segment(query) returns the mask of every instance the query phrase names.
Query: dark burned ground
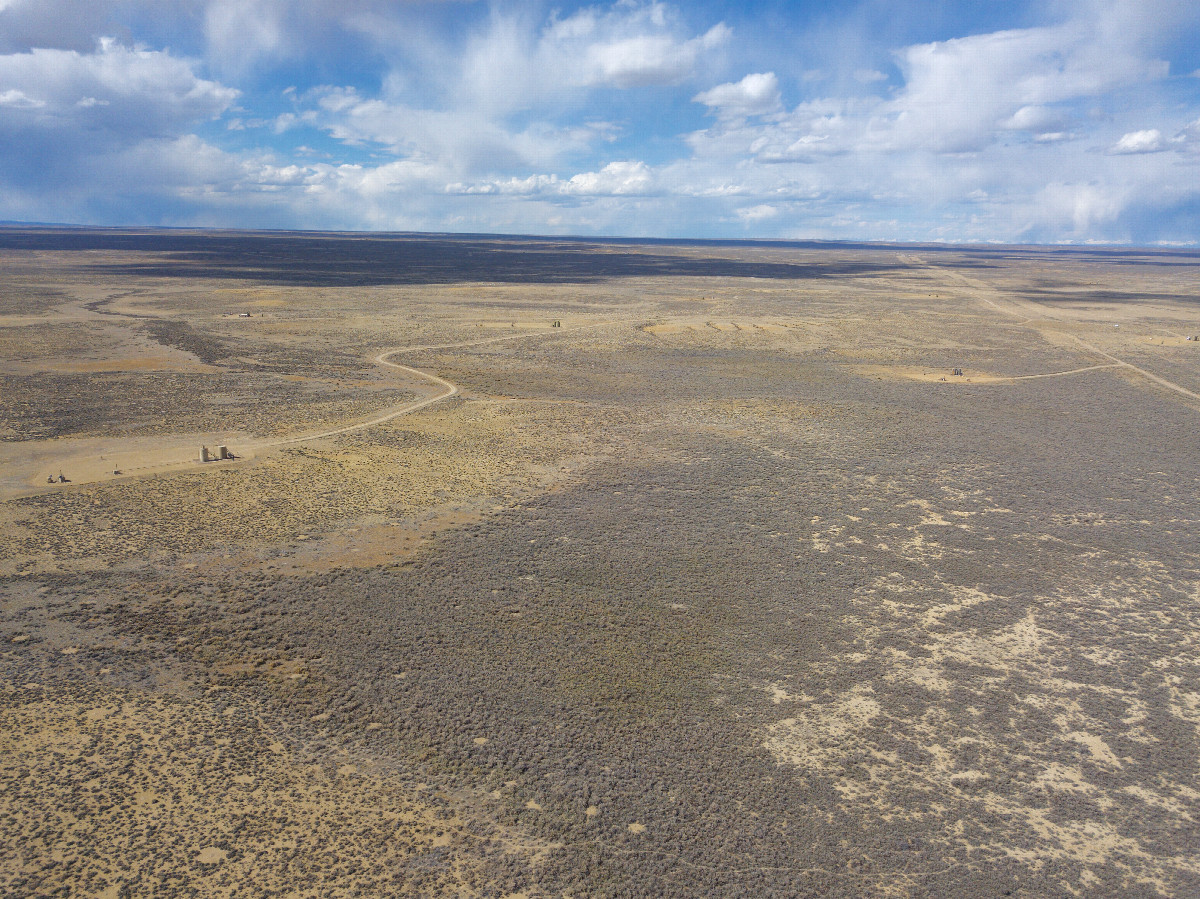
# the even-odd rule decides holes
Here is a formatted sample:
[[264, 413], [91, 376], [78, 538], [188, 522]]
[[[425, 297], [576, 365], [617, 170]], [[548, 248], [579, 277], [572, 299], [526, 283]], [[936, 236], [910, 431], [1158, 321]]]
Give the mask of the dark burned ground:
[[[411, 360], [480, 392], [440, 415], [451, 424], [491, 395], [565, 399], [608, 450], [552, 489], [522, 489], [484, 513], [441, 530], [421, 550], [377, 564], [305, 572], [279, 546], [216, 547], [151, 568], [137, 563], [5, 581], [4, 714], [11, 758], [2, 775], [21, 799], [0, 817], [9, 891], [72, 894], [67, 884], [174, 894], [388, 894], [682, 896], [1186, 896], [1199, 894], [1200, 555], [1196, 412], [1168, 393], [1107, 370], [997, 386], [887, 381], [848, 373], [845, 363], [879, 362], [877, 350], [791, 341], [764, 353], [764, 336], [707, 331], [660, 338], [629, 327], [604, 343], [583, 334], [558, 347], [428, 354]], [[1064, 370], [1090, 361], [1037, 341], [1018, 347], [1005, 330], [962, 341], [970, 325], [930, 327], [928, 352], [996, 368]], [[121, 848], [99, 863], [88, 839], [119, 832]], [[86, 748], [76, 753], [46, 735], [75, 729]], [[557, 418], [522, 421], [551, 435], [568, 425]], [[45, 496], [20, 507], [22, 515], [52, 515]], [[97, 491], [106, 515], [121, 516], [116, 496]], [[195, 810], [174, 767], [209, 808]]]

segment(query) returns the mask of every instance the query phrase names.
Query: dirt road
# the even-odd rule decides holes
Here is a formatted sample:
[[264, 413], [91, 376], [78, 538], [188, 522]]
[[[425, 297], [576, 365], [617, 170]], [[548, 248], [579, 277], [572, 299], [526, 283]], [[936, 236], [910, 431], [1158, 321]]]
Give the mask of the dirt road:
[[[910, 265], [935, 271], [971, 289], [977, 299], [1001, 313], [1020, 320], [1019, 324], [1026, 324], [1034, 330], [1038, 329], [1029, 322], [1039, 318], [1062, 322], [1063, 320], [1051, 310], [1035, 301], [1024, 298], [1001, 297], [1000, 292], [983, 281], [967, 276], [948, 268], [930, 263], [920, 256], [909, 254], [897, 254], [898, 260]], [[1082, 348], [1140, 376], [1160, 386], [1190, 399], [1200, 401], [1200, 394], [1116, 356], [1073, 334], [1067, 333], [1068, 337]], [[1090, 369], [1077, 369], [1070, 372], [1052, 373], [1048, 376], [1073, 373]], [[1187, 407], [1200, 412], [1200, 406], [1187, 403]], [[1109, 366], [1093, 366], [1099, 368]]]

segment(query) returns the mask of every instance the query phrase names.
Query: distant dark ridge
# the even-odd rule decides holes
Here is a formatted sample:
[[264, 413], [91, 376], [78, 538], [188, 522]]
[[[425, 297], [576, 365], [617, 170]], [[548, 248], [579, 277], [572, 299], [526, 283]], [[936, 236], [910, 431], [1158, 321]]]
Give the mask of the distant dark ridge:
[[[93, 226], [59, 223], [0, 221], [0, 231], [25, 229], [38, 232], [87, 233], [149, 237], [157, 235], [272, 236], [293, 236], [298, 238], [455, 240], [528, 243], [559, 243], [627, 246], [702, 246], [725, 247], [892, 250], [898, 248], [932, 251], [970, 247], [1001, 247], [1001, 244], [944, 244], [925, 242], [845, 241], [810, 239], [802, 240], [755, 238], [674, 238], [571, 235], [532, 235], [479, 232], [428, 232], [344, 231], [289, 229], [240, 229], [177, 227]], [[0, 247], [8, 247], [7, 237], [0, 233]]]
[[[629, 246], [694, 246], [770, 248], [891, 250], [902, 249], [925, 251], [1009, 251], [1088, 254], [1094, 252], [1109, 254], [1113, 252], [1193, 257], [1200, 257], [1200, 247], [1151, 245], [1115, 243], [1064, 244], [910, 241], [859, 241], [827, 239], [741, 238], [670, 238], [609, 235], [545, 235], [489, 232], [351, 231], [308, 229], [258, 229], [167, 226], [82, 225], [70, 223], [0, 220], [0, 232], [7, 230], [59, 231], [151, 236], [155, 235], [290, 236], [316, 238], [478, 240], [497, 242], [560, 243]], [[5, 237], [0, 233], [0, 248], [10, 247]]]
[[[939, 266], [985, 269], [1005, 258], [1053, 255], [1096, 258], [1133, 265], [1171, 264], [1200, 258], [1200, 251], [936, 245], [779, 241], [694, 240], [356, 232], [236, 231], [182, 229], [74, 228], [48, 227], [0, 227], [0, 250], [103, 251], [131, 254], [133, 258], [86, 262], [90, 269], [111, 275], [238, 280], [275, 285], [335, 287], [467, 283], [585, 283], [632, 277], [752, 278], [807, 281], [888, 274], [911, 268], [895, 251], [906, 250], [938, 255]], [[760, 258], [732, 254], [734, 250], [759, 250]]]

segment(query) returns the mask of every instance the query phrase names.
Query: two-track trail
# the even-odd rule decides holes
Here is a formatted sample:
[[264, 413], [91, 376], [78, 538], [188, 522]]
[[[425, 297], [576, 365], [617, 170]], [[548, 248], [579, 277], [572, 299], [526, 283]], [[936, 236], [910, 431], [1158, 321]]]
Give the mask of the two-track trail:
[[[969, 277], [946, 267], [935, 265], [918, 256], [910, 254], [897, 254], [899, 260], [907, 264], [936, 271], [970, 289], [975, 298], [1001, 313], [1020, 320], [1024, 324], [1039, 318], [1061, 321], [1051, 310], [1032, 300], [1002, 296], [999, 290], [978, 279]], [[1053, 377], [1102, 368], [1123, 368], [1166, 389], [1193, 400], [1200, 401], [1200, 394], [1118, 357], [1067, 331], [1065, 335], [1084, 350], [1108, 360], [1109, 364], [1073, 369], [1068, 371], [1009, 378], [1003, 380], [1023, 380], [1041, 377]], [[1188, 408], [1200, 411], [1200, 407], [1187, 403]]]

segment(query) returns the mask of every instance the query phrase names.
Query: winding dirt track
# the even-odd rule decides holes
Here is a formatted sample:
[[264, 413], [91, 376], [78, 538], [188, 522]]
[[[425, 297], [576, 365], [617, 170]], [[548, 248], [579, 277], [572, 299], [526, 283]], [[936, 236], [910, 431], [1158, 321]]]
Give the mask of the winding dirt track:
[[[377, 364], [397, 369], [424, 379], [443, 388], [442, 392], [413, 402], [394, 407], [371, 419], [315, 433], [309, 433], [273, 441], [251, 444], [255, 450], [289, 445], [348, 433], [378, 425], [458, 395], [460, 391], [457, 385], [432, 373], [398, 363], [389, 361], [390, 357], [406, 353], [470, 347], [547, 335], [531, 333], [522, 333], [471, 341], [433, 345], [410, 346], [390, 349], [376, 356], [373, 361]], [[555, 335], [599, 327], [604, 325], [624, 323], [623, 322], [602, 322], [562, 329], [555, 329]]]
[[[194, 434], [146, 439], [143, 447], [130, 440], [35, 441], [34, 445], [45, 444], [42, 452], [30, 454], [30, 445], [24, 444], [18, 454], [16, 445], [0, 445], [0, 500], [52, 491], [67, 490], [86, 484], [161, 475], [193, 469], [201, 464], [194, 454], [194, 448], [201, 443], [223, 442], [219, 436]], [[278, 439], [240, 441], [232, 446], [239, 458], [248, 459], [263, 451], [366, 429], [459, 395], [459, 386], [430, 372], [391, 361], [391, 357], [401, 354], [471, 347], [538, 337], [556, 336], [571, 332], [641, 321], [636, 319], [602, 321], [544, 332], [531, 331], [453, 343], [399, 347], [385, 351], [373, 358], [376, 364], [399, 370], [428, 382], [438, 388], [434, 394], [390, 408], [367, 419], [353, 420], [339, 426]], [[70, 473], [70, 482], [46, 484], [46, 478], [65, 470]], [[91, 317], [100, 313], [96, 310], [87, 310]]]
[[374, 361], [378, 364], [401, 370], [413, 375], [423, 378], [444, 388], [444, 391], [417, 401], [392, 408], [380, 416], [364, 421], [316, 433], [310, 433], [280, 440], [257, 444], [256, 448], [278, 447], [347, 433], [371, 427], [415, 411], [459, 394], [458, 386], [449, 381], [425, 371], [388, 361], [387, 357], [406, 350], [392, 350], [375, 357]]
[[996, 381], [1018, 381], [1060, 377], [1092, 371], [1117, 367], [1122, 363], [1116, 362], [1088, 366], [1061, 371], [1037, 374], [1015, 376], [997, 377], [992, 380]]

